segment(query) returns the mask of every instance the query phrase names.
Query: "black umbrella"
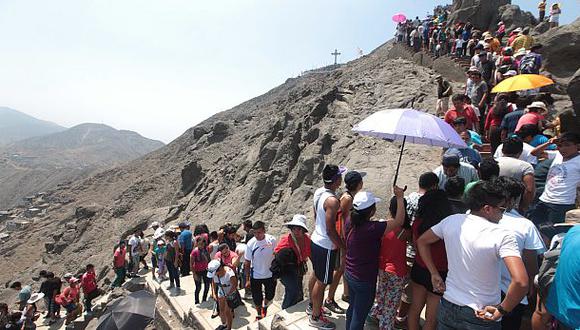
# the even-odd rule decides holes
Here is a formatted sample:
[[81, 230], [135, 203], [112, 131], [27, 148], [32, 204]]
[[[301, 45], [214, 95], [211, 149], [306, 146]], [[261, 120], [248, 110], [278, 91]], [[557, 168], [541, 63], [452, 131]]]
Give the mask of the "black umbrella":
[[110, 311], [100, 317], [99, 322], [97, 326], [97, 330], [110, 330], [133, 329], [144, 329], [154, 318], [155, 314], [156, 296], [145, 290], [133, 292], [110, 307]]

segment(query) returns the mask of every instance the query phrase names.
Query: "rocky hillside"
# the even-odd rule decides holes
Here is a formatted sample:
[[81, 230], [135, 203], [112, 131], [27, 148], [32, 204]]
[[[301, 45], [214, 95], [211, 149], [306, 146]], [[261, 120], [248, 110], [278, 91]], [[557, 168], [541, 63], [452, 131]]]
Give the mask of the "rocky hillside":
[[[187, 219], [196, 224], [204, 221], [213, 229], [228, 221], [237, 222], [247, 218], [266, 221], [274, 234], [294, 213], [303, 212], [310, 214], [312, 193], [321, 184], [320, 171], [325, 163], [336, 163], [368, 172], [366, 187], [383, 197], [389, 197], [398, 152], [396, 144], [352, 134], [351, 126], [381, 108], [408, 107], [415, 98], [415, 108], [431, 110], [435, 103], [433, 80], [434, 72], [400, 59], [387, 60], [388, 43], [368, 55], [328, 72], [312, 73], [291, 80], [265, 94], [212, 117], [187, 131], [170, 144], [126, 165], [99, 173], [81, 182], [63, 186], [43, 198], [51, 205], [43, 216], [33, 220], [26, 231], [15, 231], [0, 250], [3, 266], [0, 270], [0, 280], [4, 282], [18, 278], [29, 278], [30, 274], [42, 268], [75, 271], [89, 261], [100, 266], [102, 276], [107, 272], [112, 249], [116, 241], [135, 228], [142, 227], [155, 220], [167, 221]], [[400, 182], [415, 190], [418, 174], [437, 167], [440, 149], [409, 145], [405, 152]], [[27, 249], [14, 249], [26, 242]], [[387, 209], [383, 204], [380, 209], [382, 216]]]
[[27, 138], [49, 134], [59, 132], [65, 130], [66, 128], [50, 122], [41, 120], [28, 115], [13, 109], [5, 107], [0, 107], [0, 146], [16, 141], [22, 140]]
[[19, 141], [0, 147], [0, 204], [0, 209], [12, 206], [21, 201], [23, 197], [30, 194], [55, 188], [59, 184], [78, 180], [98, 171], [112, 167], [140, 157], [151, 151], [163, 147], [163, 143], [145, 138], [134, 132], [119, 130], [100, 124], [82, 124], [60, 132]]

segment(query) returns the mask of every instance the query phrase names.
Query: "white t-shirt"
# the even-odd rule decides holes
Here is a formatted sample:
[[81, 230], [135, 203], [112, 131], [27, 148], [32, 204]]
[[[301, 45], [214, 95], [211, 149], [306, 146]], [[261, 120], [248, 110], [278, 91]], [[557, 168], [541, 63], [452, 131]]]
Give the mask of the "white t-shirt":
[[[504, 227], [514, 232], [520, 255], [523, 250], [535, 250], [538, 255], [545, 251], [545, 246], [538, 230], [532, 222], [519, 214], [516, 210], [514, 210], [505, 213], [499, 224]], [[501, 276], [500, 285], [502, 292], [506, 293], [511, 282], [511, 277], [504, 262], [500, 262], [501, 269], [500, 276]], [[521, 303], [527, 305], [528, 303], [527, 297], [524, 297]]]
[[479, 310], [485, 306], [500, 304], [500, 289], [499, 285], [500, 263], [504, 257], [520, 256], [516, 240], [512, 232], [497, 224], [472, 214], [456, 214], [446, 218], [431, 228], [435, 235], [444, 240], [446, 249], [449, 269], [446, 281], [446, 290], [443, 297], [452, 303], [461, 306], [467, 306], [475, 310]]
[[130, 250], [131, 254], [135, 256], [140, 254], [139, 253], [140, 239], [134, 235], [129, 239], [128, 244], [130, 246]]
[[[527, 162], [533, 165], [537, 164], [537, 158], [531, 154], [531, 152], [534, 148], [534, 147], [524, 142], [523, 145], [523, 150], [519, 158], [519, 159]], [[502, 153], [503, 144], [500, 144], [493, 156], [497, 162], [498, 158], [503, 157], [503, 151]]]
[[218, 287], [218, 297], [224, 297], [230, 292], [231, 288], [231, 281], [230, 281], [232, 277], [235, 277], [235, 274], [233, 270], [228, 267], [227, 269], [226, 267], [226, 272], [224, 276], [220, 277], [216, 274], [214, 275], [213, 280], [216, 284]]
[[267, 279], [272, 277], [272, 273], [270, 270], [271, 265], [274, 258], [274, 250], [277, 244], [276, 240], [273, 235], [266, 234], [264, 240], [258, 241], [255, 236], [248, 242], [244, 256], [245, 260], [250, 261], [252, 269], [253, 269], [252, 278], [257, 279]]
[[534, 175], [534, 169], [531, 164], [525, 161], [511, 157], [507, 157], [503, 156], [496, 159], [498, 163], [500, 170], [499, 176], [506, 176], [522, 182], [524, 176], [529, 174]]
[[337, 248], [336, 247], [329, 237], [327, 232], [326, 223], [326, 213], [324, 208], [324, 204], [327, 198], [335, 195], [335, 193], [328, 189], [321, 187], [315, 191], [313, 199], [314, 210], [316, 210], [316, 217], [315, 228], [313, 232], [311, 237], [311, 241], [319, 246], [329, 250], [333, 250]]
[[[464, 179], [466, 185], [471, 182], [478, 181], [479, 179], [477, 171], [471, 164], [460, 162], [460, 166], [458, 170], [457, 176], [458, 176]], [[444, 189], [445, 184], [448, 179], [443, 170], [443, 166], [439, 166], [433, 171], [439, 179], [439, 188]]]
[[541, 201], [554, 204], [563, 205], [575, 204], [577, 187], [580, 185], [580, 155], [573, 158], [567, 161], [563, 161], [562, 155], [558, 152], [555, 156], [554, 160], [550, 167], [547, 177], [544, 191], [540, 197]]

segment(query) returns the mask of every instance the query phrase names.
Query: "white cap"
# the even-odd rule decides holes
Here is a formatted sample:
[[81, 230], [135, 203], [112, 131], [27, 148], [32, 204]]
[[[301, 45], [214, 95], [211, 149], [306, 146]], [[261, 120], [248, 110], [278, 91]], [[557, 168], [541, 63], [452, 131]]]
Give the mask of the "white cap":
[[159, 222], [155, 221], [153, 222], [152, 222], [150, 226], [151, 228], [155, 227], [159, 227], [160, 226]]
[[288, 227], [292, 226], [296, 226], [301, 227], [306, 231], [308, 231], [308, 226], [307, 228], [306, 221], [307, 219], [305, 215], [299, 214], [295, 214], [297, 215], [294, 215], [291, 221], [287, 223], [284, 224], [284, 226]]
[[211, 260], [208, 265], [207, 271], [207, 275], [206, 276], [211, 279], [211, 277], [212, 279], [219, 268], [220, 268], [222, 264], [221, 263], [219, 260]]
[[363, 210], [368, 208], [381, 201], [381, 199], [375, 197], [373, 193], [366, 191], [361, 191], [356, 194], [353, 199], [353, 208], [356, 210]]

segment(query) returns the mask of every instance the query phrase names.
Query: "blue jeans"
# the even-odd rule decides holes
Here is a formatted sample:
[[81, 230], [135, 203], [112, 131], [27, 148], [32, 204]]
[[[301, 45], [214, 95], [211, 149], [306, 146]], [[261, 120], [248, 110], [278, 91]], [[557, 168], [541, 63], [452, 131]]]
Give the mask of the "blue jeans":
[[560, 228], [552, 226], [555, 224], [564, 222], [566, 212], [575, 208], [575, 204], [555, 204], [538, 201], [538, 202], [532, 212], [531, 210], [530, 218], [535, 225], [539, 228], [540, 232], [550, 239], [556, 234], [562, 231]]
[[349, 289], [349, 301], [350, 303], [347, 311], [346, 324], [346, 330], [363, 330], [366, 318], [369, 313], [374, 301], [376, 289], [376, 279], [372, 282], [365, 282], [356, 280], [347, 272], [345, 272], [345, 276]]
[[180, 286], [180, 278], [179, 269], [174, 265], [172, 261], [166, 260], [165, 259], [167, 268], [169, 274], [170, 286], [172, 287], [174, 286], [179, 288]]
[[299, 276], [297, 272], [294, 271], [283, 274], [280, 278], [281, 283], [284, 284], [285, 292], [282, 304], [282, 309], [285, 309], [294, 305], [301, 301], [303, 298], [303, 287], [302, 283], [303, 279], [303, 276]]
[[442, 298], [439, 306], [437, 318], [438, 323], [437, 326], [437, 330], [482, 330], [486, 329], [497, 330], [501, 330], [501, 323], [493, 321], [485, 321], [477, 318], [473, 309], [469, 307], [456, 305]]
[[121, 267], [119, 268], [115, 268], [115, 272], [116, 276], [112, 284], [110, 285], [113, 287], [119, 287], [124, 283], [126, 276], [126, 269], [125, 267]]

